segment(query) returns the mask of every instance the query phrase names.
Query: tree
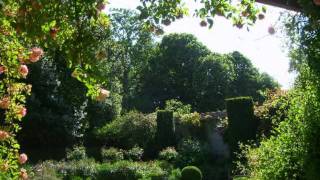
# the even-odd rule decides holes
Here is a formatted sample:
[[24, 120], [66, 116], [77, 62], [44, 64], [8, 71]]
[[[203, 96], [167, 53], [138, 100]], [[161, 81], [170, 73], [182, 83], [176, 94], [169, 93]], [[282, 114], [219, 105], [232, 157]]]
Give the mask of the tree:
[[195, 105], [196, 109], [205, 112], [212, 111], [218, 109], [224, 109], [224, 102], [225, 98], [229, 96], [229, 92], [231, 91], [231, 84], [235, 78], [235, 74], [233, 65], [229, 58], [225, 55], [211, 54], [201, 59], [201, 60], [193, 73], [193, 88], [195, 93], [194, 96], [195, 96], [193, 104]]
[[149, 103], [145, 103], [152, 109], [144, 109], [147, 111], [151, 111], [156, 107], [163, 106], [166, 100], [173, 99], [177, 99], [190, 105], [194, 94], [192, 87], [192, 80], [193, 76], [192, 73], [195, 69], [200, 57], [204, 57], [211, 52], [192, 35], [188, 34], [171, 34], [162, 38], [162, 42], [160, 43], [157, 51], [150, 61], [149, 68], [144, 72], [143, 76], [144, 82], [142, 95], [149, 100]]
[[150, 58], [150, 56], [154, 50], [154, 41], [152, 33], [145, 28], [145, 24], [139, 18], [138, 14], [134, 11], [127, 10], [123, 9], [113, 9], [110, 15], [112, 26], [112, 37], [115, 42], [120, 47], [122, 51], [119, 55], [118, 60], [121, 71], [118, 77], [120, 79], [122, 86], [122, 91], [123, 101], [122, 105], [124, 109], [128, 109], [132, 106], [130, 102], [134, 95], [141, 87], [141, 82], [140, 75], [144, 68]]
[[258, 70], [252, 65], [251, 61], [238, 52], [234, 52], [230, 54], [231, 61], [232, 61], [234, 65], [235, 75], [236, 76], [231, 86], [232, 86], [232, 90], [230, 93], [231, 96], [252, 96], [256, 101], [259, 100], [263, 100], [263, 99], [260, 92], [258, 91], [262, 90], [271, 89], [275, 89], [279, 87], [279, 84], [275, 81], [268, 75], [265, 73], [260, 74]]

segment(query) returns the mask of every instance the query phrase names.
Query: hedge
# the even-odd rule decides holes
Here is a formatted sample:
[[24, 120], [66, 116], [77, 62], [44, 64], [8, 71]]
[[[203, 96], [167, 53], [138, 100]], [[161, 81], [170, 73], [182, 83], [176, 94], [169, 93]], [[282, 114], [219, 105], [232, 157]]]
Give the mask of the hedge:
[[256, 135], [257, 129], [257, 122], [254, 117], [254, 114], [253, 101], [251, 97], [236, 97], [238, 98], [234, 98], [226, 99], [226, 103], [228, 120], [227, 139], [229, 143], [232, 152], [236, 151], [238, 148], [238, 142], [245, 142], [245, 141], [254, 139]]

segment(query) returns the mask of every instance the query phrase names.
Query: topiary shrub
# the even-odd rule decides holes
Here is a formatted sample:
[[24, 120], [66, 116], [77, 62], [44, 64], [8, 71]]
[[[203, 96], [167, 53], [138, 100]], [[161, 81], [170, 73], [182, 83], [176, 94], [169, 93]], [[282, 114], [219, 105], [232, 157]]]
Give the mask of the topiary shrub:
[[181, 180], [202, 180], [202, 173], [200, 169], [194, 166], [187, 166], [183, 168], [181, 174]]
[[124, 153], [119, 149], [111, 147], [112, 148], [105, 149], [107, 148], [103, 148], [101, 149], [101, 153], [102, 161], [105, 162], [113, 162], [121, 160], [125, 159], [124, 158]]
[[227, 112], [228, 118], [227, 140], [229, 143], [231, 151], [234, 152], [238, 150], [238, 142], [243, 142], [245, 141], [254, 139], [256, 135], [257, 129], [257, 124], [258, 124], [254, 117], [254, 115], [253, 102], [251, 97], [236, 97], [238, 98], [234, 98], [226, 99]]
[[166, 147], [175, 145], [175, 123], [173, 117], [173, 111], [161, 110], [160, 109], [157, 113], [157, 124], [156, 139], [158, 146], [159, 150], [160, 150]]

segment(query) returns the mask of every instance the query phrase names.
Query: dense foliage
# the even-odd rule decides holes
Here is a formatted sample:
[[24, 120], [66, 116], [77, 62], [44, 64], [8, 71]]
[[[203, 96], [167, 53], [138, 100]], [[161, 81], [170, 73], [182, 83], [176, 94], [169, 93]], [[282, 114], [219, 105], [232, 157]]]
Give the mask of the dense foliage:
[[319, 78], [319, 40], [320, 34], [318, 21], [320, 17], [319, 10], [319, 1], [298, 1], [303, 11], [299, 14], [288, 14], [284, 21], [290, 47], [292, 48], [290, 53], [292, 69], [298, 73], [295, 88], [290, 94], [288, 102], [283, 104], [280, 110], [284, 107], [289, 110], [275, 116], [280, 119], [271, 136], [263, 139], [259, 144], [244, 147], [244, 154], [248, 160], [248, 164], [242, 170], [253, 179], [316, 179], [320, 177], [319, 170], [319, 166], [320, 158], [318, 149], [319, 145]]
[[[57, 0], [2, 0], [0, 4], [0, 43], [3, 45], [0, 50], [0, 152], [1, 178], [10, 179], [28, 179], [26, 167], [22, 168], [28, 159], [27, 155], [19, 152], [20, 146], [15, 137], [21, 128], [21, 121], [26, 115], [25, 128], [18, 136], [24, 148], [34, 148], [39, 145], [50, 149], [54, 147], [63, 149], [68, 146], [84, 143], [88, 145], [113, 145], [129, 149], [123, 155], [131, 161], [120, 161], [98, 165], [95, 161], [84, 156], [84, 148], [77, 147], [75, 152], [67, 152], [68, 161], [61, 161], [55, 170], [48, 170], [60, 178], [96, 178], [107, 175], [113, 178], [155, 178], [170, 177], [171, 165], [162, 168], [162, 162], [133, 162], [141, 159], [145, 147], [154, 139], [155, 121], [154, 115], [146, 116], [129, 110], [138, 109], [145, 112], [153, 112], [158, 106], [163, 107], [166, 100], [174, 98], [190, 104], [197, 110], [208, 111], [223, 108], [221, 104], [224, 98], [230, 95], [252, 95], [257, 99], [257, 91], [277, 86], [270, 77], [259, 74], [247, 60], [238, 53], [230, 55], [214, 55], [190, 35], [171, 35], [164, 37], [160, 45], [155, 45], [152, 32], [158, 35], [164, 34], [160, 24], [167, 25], [187, 14], [188, 10], [180, 0], [170, 1], [157, 1], [141, 0], [140, 14], [123, 10], [116, 10], [108, 14], [102, 13], [106, 5], [103, 0], [67, 0], [63, 1]], [[244, 25], [254, 23], [258, 18], [259, 9], [250, 1], [242, 1], [235, 5], [228, 1], [222, 0], [216, 3], [209, 1], [201, 1], [202, 8], [196, 9], [195, 14], [201, 18], [201, 26], [213, 25], [212, 17], [217, 14], [232, 20], [234, 25], [241, 29]], [[179, 117], [181, 124], [188, 126], [198, 126], [199, 114], [193, 113]], [[233, 92], [232, 82], [238, 81], [251, 81], [242, 89], [250, 91]], [[231, 61], [238, 58], [243, 60], [244, 66]], [[211, 68], [220, 73], [216, 75], [210, 74]], [[206, 84], [199, 84], [198, 79], [206, 79]], [[172, 177], [180, 176], [178, 171], [174, 171]], [[170, 129], [175, 126], [173, 117], [171, 113], [172, 126]], [[158, 82], [157, 86], [152, 87], [152, 82]], [[158, 120], [157, 127], [164, 126]], [[188, 148], [181, 148], [182, 154]], [[111, 154], [115, 151], [108, 151], [104, 154]], [[218, 77], [223, 77], [227, 81], [222, 81]], [[121, 117], [122, 112], [129, 112]], [[33, 84], [34, 90], [30, 91]]]

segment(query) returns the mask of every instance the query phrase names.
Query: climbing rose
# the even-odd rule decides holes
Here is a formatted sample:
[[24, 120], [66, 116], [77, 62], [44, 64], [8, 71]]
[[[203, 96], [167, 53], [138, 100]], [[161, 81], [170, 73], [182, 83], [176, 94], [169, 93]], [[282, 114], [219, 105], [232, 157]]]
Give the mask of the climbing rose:
[[3, 72], [4, 74], [5, 68], [4, 66], [0, 66], [0, 76]]
[[98, 100], [96, 101], [102, 101], [109, 97], [110, 95], [110, 91], [106, 90], [101, 88], [99, 91], [99, 94], [96, 99]]
[[9, 105], [10, 105], [10, 101], [9, 97], [3, 97], [0, 101], [0, 108], [3, 109], [8, 109]]
[[8, 133], [5, 131], [0, 130], [0, 141], [2, 141], [10, 137]]
[[27, 155], [23, 153], [22, 155], [21, 153], [18, 160], [20, 164], [24, 164], [28, 159]]
[[25, 65], [20, 65], [19, 71], [21, 75], [21, 76], [26, 77], [28, 75], [29, 71], [27, 66]]
[[320, 6], [320, 0], [313, 0], [314, 4], [318, 6]]
[[44, 53], [42, 49], [38, 47], [35, 47], [31, 49], [31, 53], [29, 57], [29, 59], [31, 62], [35, 62], [39, 61], [41, 57], [42, 57]]
[[28, 179], [28, 175], [26, 170], [23, 168], [21, 168], [20, 171], [20, 178], [23, 180], [27, 180]]
[[27, 113], [27, 109], [24, 107], [22, 107], [19, 112], [19, 114], [23, 117], [25, 117]]

